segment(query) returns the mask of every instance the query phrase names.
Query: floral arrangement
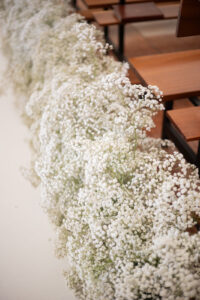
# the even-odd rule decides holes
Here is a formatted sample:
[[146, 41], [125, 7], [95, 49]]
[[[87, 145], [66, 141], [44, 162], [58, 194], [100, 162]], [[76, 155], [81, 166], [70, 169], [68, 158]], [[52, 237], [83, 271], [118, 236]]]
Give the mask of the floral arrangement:
[[194, 229], [200, 218], [200, 183], [196, 168], [185, 161], [180, 153], [176, 152], [172, 143], [147, 137], [146, 132], [154, 126], [152, 118], [158, 110], [162, 110], [161, 95], [157, 87], [136, 85], [132, 85], [126, 76], [128, 65], [114, 61], [108, 54], [110, 46], [104, 43], [102, 33], [93, 26], [87, 24], [81, 16], [73, 13], [70, 3], [42, 0], [2, 0], [1, 5], [1, 25], [4, 45], [9, 61], [9, 74], [12, 78], [16, 88], [26, 95], [27, 100], [24, 106], [23, 115], [30, 129], [33, 154], [32, 168], [27, 174], [35, 185], [40, 184], [42, 189], [42, 205], [54, 224], [57, 232], [57, 253], [59, 257], [68, 257], [69, 266], [64, 273], [68, 283], [80, 299], [99, 300], [165, 299], [167, 300], [200, 299], [200, 233]]

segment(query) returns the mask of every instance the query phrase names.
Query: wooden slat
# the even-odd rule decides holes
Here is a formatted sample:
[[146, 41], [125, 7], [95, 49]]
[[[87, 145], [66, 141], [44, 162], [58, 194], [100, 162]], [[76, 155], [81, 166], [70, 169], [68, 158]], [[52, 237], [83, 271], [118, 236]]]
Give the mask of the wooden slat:
[[182, 0], [181, 3], [177, 27], [177, 36], [180, 37], [196, 35], [200, 35], [200, 1], [198, 0]]
[[187, 141], [189, 141], [200, 140], [200, 107], [191, 107], [189, 108], [177, 109], [175, 110], [167, 111], [167, 115], [176, 128], [177, 128]]
[[149, 2], [147, 3], [138, 3], [122, 5], [115, 5], [113, 6], [114, 10], [116, 16], [122, 23], [135, 22], [150, 20], [162, 19], [163, 18], [163, 14], [155, 4], [154, 2]]
[[162, 12], [165, 20], [166, 19], [174, 19], [178, 17], [179, 9], [180, 4], [176, 3], [172, 3], [170, 4], [157, 4], [157, 6]]
[[[119, 4], [120, 0], [84, 0], [84, 1], [88, 8], [100, 8], [111, 7], [113, 5]], [[126, 3], [139, 3], [150, 2], [153, 0], [126, 0]], [[166, 0], [156, 0], [153, 2], [166, 2]], [[174, 0], [168, 0], [168, 1], [172, 2], [170, 1], [174, 2]]]
[[94, 18], [99, 25], [102, 26], [106, 26], [119, 24], [120, 22], [116, 17], [113, 10], [104, 10], [106, 11], [101, 11], [93, 13]]
[[200, 95], [200, 50], [191, 50], [189, 51], [177, 52], [173, 53], [159, 54], [155, 55], [138, 57], [129, 59], [130, 64], [132, 65], [136, 72], [143, 82], [145, 84], [157, 85], [164, 94], [164, 101], [171, 100], [187, 97]]

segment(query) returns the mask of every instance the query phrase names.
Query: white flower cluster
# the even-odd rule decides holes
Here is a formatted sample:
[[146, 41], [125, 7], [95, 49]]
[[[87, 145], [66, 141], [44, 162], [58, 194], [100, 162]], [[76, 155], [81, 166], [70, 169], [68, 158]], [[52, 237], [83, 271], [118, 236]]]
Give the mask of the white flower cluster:
[[150, 130], [153, 126], [152, 116], [159, 110], [163, 109], [159, 90], [155, 87], [146, 88], [139, 85], [132, 85], [126, 76], [127, 66], [115, 61], [107, 54], [109, 46], [104, 44], [102, 34], [76, 14], [72, 13], [70, 5], [46, 0], [3, 0], [1, 14], [5, 45], [10, 61], [10, 73], [17, 87], [26, 92], [28, 99], [24, 113], [31, 132], [31, 143], [34, 150], [32, 178], [35, 184], [40, 181], [42, 189], [42, 204], [56, 228], [58, 237], [57, 246], [58, 256], [67, 256], [71, 267], [65, 273], [69, 285], [81, 299], [94, 300], [125, 300], [150, 299], [183, 300], [200, 299], [200, 234], [195, 226], [200, 222], [200, 183], [196, 169], [185, 161], [180, 153], [176, 152], [170, 142], [146, 137], [146, 130]]

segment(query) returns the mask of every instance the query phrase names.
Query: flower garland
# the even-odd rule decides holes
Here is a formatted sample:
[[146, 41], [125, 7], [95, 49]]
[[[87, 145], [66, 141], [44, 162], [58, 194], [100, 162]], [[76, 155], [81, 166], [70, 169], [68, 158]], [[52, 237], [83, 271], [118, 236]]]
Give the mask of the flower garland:
[[189, 234], [188, 229], [196, 225], [200, 217], [200, 185], [197, 170], [185, 161], [180, 153], [170, 150], [173, 146], [170, 142], [146, 137], [146, 131], [154, 126], [152, 118], [163, 107], [160, 102], [161, 94], [156, 87], [143, 87], [139, 85], [132, 85], [126, 76], [127, 65], [115, 61], [107, 55], [110, 46], [104, 44], [102, 33], [86, 23], [82, 17], [73, 13], [70, 4], [44, 0], [3, 0], [1, 4], [1, 16], [5, 49], [9, 58], [9, 72], [17, 88], [24, 92], [28, 99], [23, 113], [31, 133], [31, 144], [34, 151], [31, 172], [31, 180], [36, 185], [40, 183], [42, 188], [42, 205], [57, 229], [57, 253], [59, 257], [67, 256], [70, 266], [65, 273], [68, 283], [80, 299], [99, 300], [165, 299], [167, 300], [200, 299], [200, 233]]

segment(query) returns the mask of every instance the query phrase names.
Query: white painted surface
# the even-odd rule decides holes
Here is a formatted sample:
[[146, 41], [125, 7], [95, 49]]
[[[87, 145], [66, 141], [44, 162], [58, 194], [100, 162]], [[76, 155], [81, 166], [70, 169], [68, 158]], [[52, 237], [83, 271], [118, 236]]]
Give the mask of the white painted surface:
[[[14, 104], [15, 98], [11, 90], [7, 89], [6, 93], [0, 95], [0, 300], [76, 300], [72, 293], [67, 287], [62, 273], [66, 263], [57, 259], [54, 254], [54, 233], [53, 228], [49, 223], [48, 219], [39, 205], [40, 193], [39, 189], [34, 189], [28, 181], [24, 179], [19, 170], [21, 166], [28, 165], [30, 157], [30, 149], [25, 141], [28, 137], [28, 131], [24, 125]], [[4, 63], [4, 58], [0, 55], [0, 62], [1, 70]]]

